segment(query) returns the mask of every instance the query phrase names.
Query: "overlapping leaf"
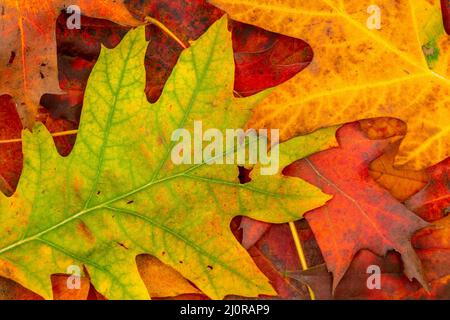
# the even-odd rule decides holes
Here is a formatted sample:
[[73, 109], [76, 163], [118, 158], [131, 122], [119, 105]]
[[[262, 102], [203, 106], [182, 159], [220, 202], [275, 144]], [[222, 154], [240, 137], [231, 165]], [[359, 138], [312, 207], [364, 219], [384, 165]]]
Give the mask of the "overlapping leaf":
[[[22, 168], [21, 153], [21, 148], [20, 144], [12, 144], [0, 143], [0, 191], [8, 195], [12, 194], [18, 181], [19, 176]], [[20, 133], [22, 129], [22, 125], [16, 112], [14, 102], [8, 97], [0, 97], [0, 140], [8, 140], [20, 138]]]
[[426, 220], [429, 221], [433, 221], [438, 220], [448, 215], [450, 211], [450, 159], [447, 159], [439, 164], [428, 169], [428, 172], [430, 177], [430, 181], [426, 187], [422, 190], [406, 201], [407, 207], [414, 211]]
[[[229, 26], [232, 32], [236, 66], [235, 87], [236, 94], [240, 96], [248, 96], [279, 84], [289, 79], [310, 63], [312, 55], [310, 48], [301, 40], [274, 33], [249, 25], [234, 22]], [[57, 22], [56, 35], [58, 43], [58, 64], [61, 88], [68, 94], [62, 95], [45, 95], [41, 103], [48, 109], [54, 117], [68, 119], [75, 122], [79, 120], [79, 112], [82, 106], [84, 91], [89, 74], [100, 51], [100, 42], [109, 48], [115, 47], [128, 29], [107, 21], [83, 17], [81, 30], [68, 30], [66, 25], [67, 15], [61, 15]], [[142, 20], [150, 16], [160, 21], [187, 45], [191, 40], [196, 39], [215, 21], [223, 15], [222, 11], [203, 0], [186, 1], [182, 0], [145, 0], [141, 1], [127, 1], [127, 6], [131, 12]], [[153, 24], [147, 27], [147, 38], [152, 44], [152, 48], [147, 52], [145, 63], [147, 72], [146, 93], [150, 102], [157, 101], [168, 78], [182, 50], [180, 44]]]
[[334, 275], [333, 284], [333, 290], [342, 278], [356, 253], [363, 249], [368, 249], [381, 256], [385, 255], [390, 249], [401, 253], [405, 268], [405, 273], [410, 279], [415, 278], [426, 288], [427, 283], [423, 276], [420, 262], [411, 246], [410, 239], [415, 232], [428, 225], [374, 182], [369, 173], [369, 163], [379, 156], [388, 145], [388, 140], [371, 141], [365, 137], [356, 124], [349, 124], [339, 130], [338, 137], [340, 147], [331, 149], [317, 154], [293, 164], [285, 170], [285, 174], [299, 177], [319, 187], [327, 193], [335, 195], [333, 199], [325, 206], [309, 212], [305, 217], [313, 230], [329, 270]]
[[[411, 282], [404, 276], [400, 257], [394, 253], [390, 253], [385, 257], [380, 257], [367, 250], [362, 251], [356, 256], [344, 277], [336, 289], [334, 296], [332, 292], [332, 276], [327, 271], [325, 265], [316, 266], [305, 272], [298, 272], [290, 275], [295, 279], [310, 285], [313, 289], [318, 299], [370, 299], [374, 300], [387, 299], [439, 299], [448, 300], [450, 296], [450, 271], [448, 267], [450, 260], [449, 234], [450, 228], [450, 218], [446, 217], [436, 222], [435, 226], [422, 230], [413, 237], [412, 242], [414, 247], [422, 261], [425, 275], [430, 284], [430, 289], [427, 291], [416, 282]], [[367, 280], [370, 275], [367, 271], [370, 266], [378, 266], [381, 272], [380, 277], [380, 289], [368, 289]]]
[[425, 170], [417, 171], [403, 169], [395, 167], [394, 163], [396, 154], [397, 154], [400, 143], [398, 142], [388, 147], [382, 156], [370, 164], [370, 174], [377, 182], [380, 185], [391, 193], [394, 197], [400, 201], [404, 201], [405, 200], [423, 188], [429, 180]]
[[99, 1], [79, 0], [72, 1], [62, 0], [0, 0], [0, 37], [2, 41], [0, 45], [0, 95], [9, 94], [14, 98], [25, 124], [30, 126], [33, 122], [42, 95], [46, 93], [62, 93], [59, 86], [54, 25], [61, 10], [71, 5], [78, 5], [84, 14], [95, 17], [107, 19], [130, 26], [139, 26], [140, 22], [133, 18], [124, 6], [123, 1], [103, 0]]
[[[307, 211], [324, 204], [330, 197], [300, 179], [285, 177], [279, 172], [274, 176], [260, 176], [258, 170], [254, 170], [251, 183], [239, 184], [237, 166], [203, 164], [175, 166], [170, 160], [172, 131], [183, 127], [192, 132], [193, 121], [201, 119], [204, 128], [230, 129], [244, 126], [252, 108], [264, 95], [241, 99], [233, 98], [234, 71], [231, 39], [225, 19], [221, 19], [200, 39], [182, 54], [158, 102], [151, 105], [146, 101], [144, 58], [147, 44], [143, 28], [131, 31], [117, 48], [103, 50], [90, 78], [85, 95], [85, 104], [75, 147], [69, 157], [63, 158], [56, 151], [48, 131], [41, 125], [36, 126], [32, 133], [24, 132], [24, 171], [16, 192], [10, 199], [0, 194], [0, 222], [2, 237], [0, 244], [0, 274], [16, 281], [46, 298], [51, 298], [50, 274], [65, 273], [69, 265], [82, 265], [87, 268], [91, 281], [99, 292], [109, 298], [147, 298], [148, 294], [137, 270], [135, 258], [138, 254], [149, 253], [175, 269], [211, 298], [221, 298], [228, 294], [251, 296], [274, 293], [266, 278], [256, 267], [247, 253], [233, 237], [228, 225], [234, 216], [243, 215], [275, 223], [297, 220]], [[334, 128], [288, 141], [280, 146], [280, 168], [311, 153], [334, 145]], [[311, 146], [305, 150], [302, 145]]]
[[313, 1], [289, 0], [210, 0], [230, 14], [232, 18], [273, 31], [305, 40], [314, 49], [314, 61], [306, 70], [290, 81], [284, 84], [259, 106], [249, 124], [250, 127], [282, 127], [282, 137], [288, 138], [300, 133], [307, 133], [319, 128], [368, 118], [388, 116], [404, 120], [408, 127], [408, 132], [400, 147], [396, 160], [396, 165], [403, 165], [413, 169], [422, 169], [440, 162], [450, 155], [450, 121], [449, 48], [450, 40], [444, 31], [439, 0], [433, 0], [381, 0], [376, 2], [381, 14], [381, 29], [368, 29], [367, 22], [370, 17], [367, 9], [375, 4], [371, 0]]

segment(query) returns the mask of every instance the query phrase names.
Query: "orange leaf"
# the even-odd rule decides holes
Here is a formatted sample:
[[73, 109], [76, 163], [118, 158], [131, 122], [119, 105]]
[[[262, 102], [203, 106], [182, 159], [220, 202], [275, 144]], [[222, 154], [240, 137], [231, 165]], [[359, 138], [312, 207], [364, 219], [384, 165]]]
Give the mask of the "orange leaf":
[[80, 7], [82, 13], [90, 16], [108, 19], [118, 23], [133, 26], [141, 24], [127, 10], [122, 1], [104, 0], [96, 1], [80, 0], [0, 0], [0, 6], [3, 12], [0, 16], [0, 37], [2, 41], [0, 45], [0, 94], [7, 94], [12, 96], [17, 104], [19, 112], [25, 124], [31, 127], [38, 109], [40, 99], [43, 94], [50, 93], [58, 94], [62, 93], [59, 86], [58, 77], [56, 42], [54, 27], [60, 11], [71, 5], [76, 5]]
[[370, 164], [370, 174], [377, 182], [380, 185], [391, 193], [398, 200], [403, 201], [410, 197], [424, 187], [428, 181], [428, 176], [425, 170], [419, 171], [415, 171], [394, 167], [395, 157], [401, 144], [398, 142], [387, 148], [385, 153], [380, 157]]
[[140, 274], [149, 292], [149, 295], [153, 298], [175, 297], [184, 294], [200, 294], [201, 292], [186, 280], [179, 272], [152, 256], [148, 255], [139, 255], [136, 260]]

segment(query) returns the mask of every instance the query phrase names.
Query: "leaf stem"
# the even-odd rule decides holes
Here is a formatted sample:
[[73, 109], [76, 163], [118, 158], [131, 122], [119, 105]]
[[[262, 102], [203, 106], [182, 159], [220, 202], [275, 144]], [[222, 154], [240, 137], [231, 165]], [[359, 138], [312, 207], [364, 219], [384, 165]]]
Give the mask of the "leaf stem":
[[161, 22], [158, 20], [154, 18], [147, 16], [145, 19], [145, 21], [149, 23], [154, 25], [160, 29], [168, 35], [179, 44], [182, 48], [186, 49], [189, 47], [181, 41], [172, 31]]
[[[50, 134], [54, 137], [59, 137], [63, 136], [76, 135], [78, 131], [79, 130], [69, 130], [71, 131], [56, 132]], [[18, 138], [16, 139], [0, 140], [0, 144], [18, 143], [22, 142], [22, 138]]]
[[[289, 225], [290, 229], [296, 248], [299, 258], [301, 266], [303, 271], [306, 271], [308, 268], [305, 255], [299, 237], [297, 230], [295, 226], [294, 222], [289, 222]], [[308, 290], [311, 300], [315, 300], [315, 295], [312, 289], [308, 284], [307, 286]]]

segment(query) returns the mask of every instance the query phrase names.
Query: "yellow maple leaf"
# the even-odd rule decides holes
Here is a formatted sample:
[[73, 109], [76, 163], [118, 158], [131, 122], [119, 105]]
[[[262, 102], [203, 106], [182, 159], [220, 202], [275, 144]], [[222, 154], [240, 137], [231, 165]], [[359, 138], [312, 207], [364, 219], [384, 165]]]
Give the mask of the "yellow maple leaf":
[[[400, 147], [396, 160], [396, 165], [417, 170], [437, 163], [450, 156], [450, 104], [449, 57], [448, 52], [449, 38], [444, 32], [439, 0], [377, 0], [375, 6], [373, 0], [343, 0], [339, 1], [323, 0], [310, 1], [292, 0], [214, 0], [210, 2], [227, 11], [233, 19], [256, 25], [269, 30], [305, 40], [311, 45], [314, 51], [314, 58], [309, 68], [280, 87], [258, 107], [248, 125], [252, 127], [280, 127], [283, 140], [321, 128], [362, 119], [387, 116], [401, 119], [407, 123], [408, 131]], [[373, 19], [379, 19], [379, 27], [372, 25]]]

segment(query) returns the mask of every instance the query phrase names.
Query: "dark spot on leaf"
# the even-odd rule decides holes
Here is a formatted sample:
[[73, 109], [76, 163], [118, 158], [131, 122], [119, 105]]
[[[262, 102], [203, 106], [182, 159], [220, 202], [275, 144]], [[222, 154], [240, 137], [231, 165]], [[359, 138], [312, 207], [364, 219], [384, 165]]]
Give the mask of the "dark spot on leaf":
[[239, 180], [241, 184], [245, 184], [249, 182], [251, 182], [250, 174], [252, 170], [251, 169], [247, 169], [243, 167], [238, 167], [239, 171]]
[[16, 55], [15, 51], [11, 51], [10, 57], [8, 63], [8, 65], [12, 65], [13, 61], [14, 62]]
[[128, 250], [128, 247], [126, 246], [122, 243], [118, 242], [116, 242], [117, 244], [127, 250]]

